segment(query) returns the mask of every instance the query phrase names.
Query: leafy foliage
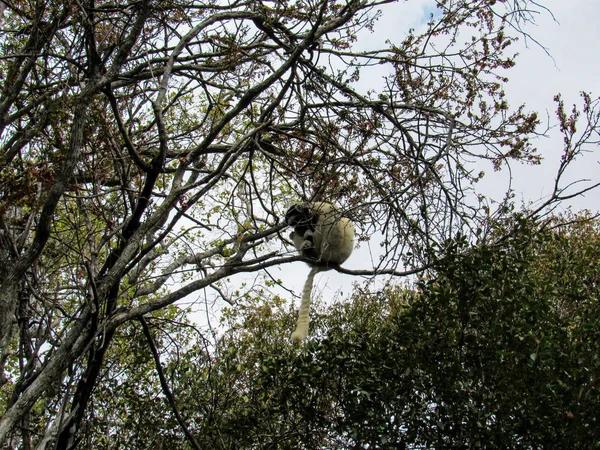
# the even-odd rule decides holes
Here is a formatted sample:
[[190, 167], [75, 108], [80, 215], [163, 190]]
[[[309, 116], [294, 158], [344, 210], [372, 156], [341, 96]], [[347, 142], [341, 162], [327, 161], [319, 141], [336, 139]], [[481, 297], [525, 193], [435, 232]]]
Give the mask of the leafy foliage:
[[[248, 301], [245, 307], [229, 311], [225, 319], [228, 329], [212, 351], [198, 352], [198, 346], [173, 360], [170, 379], [178, 401], [202, 448], [594, 448], [600, 444], [600, 391], [598, 387], [600, 340], [598, 284], [600, 277], [600, 222], [577, 216], [567, 226], [556, 218], [541, 230], [522, 218], [510, 223], [511, 235], [495, 245], [468, 246], [464, 241], [453, 242], [434, 270], [414, 288], [389, 287], [376, 294], [357, 291], [349, 303], [338, 303], [319, 313], [308, 345], [294, 348], [287, 339], [294, 319], [280, 302]], [[102, 449], [100, 428], [90, 416], [90, 445]], [[145, 417], [159, 417], [165, 403], [153, 403]], [[156, 435], [143, 439], [131, 448], [144, 448], [156, 442]], [[181, 431], [168, 437], [170, 443], [184, 442]], [[142, 420], [129, 416], [138, 425], [130, 429], [146, 429]], [[168, 423], [160, 422], [163, 436], [169, 431]]]

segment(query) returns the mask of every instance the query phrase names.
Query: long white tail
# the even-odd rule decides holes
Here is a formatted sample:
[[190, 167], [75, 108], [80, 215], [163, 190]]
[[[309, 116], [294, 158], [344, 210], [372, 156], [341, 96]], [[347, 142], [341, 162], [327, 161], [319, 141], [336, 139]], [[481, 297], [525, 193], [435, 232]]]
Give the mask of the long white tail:
[[303, 289], [301, 305], [300, 304], [297, 326], [295, 331], [291, 335], [291, 339], [296, 342], [299, 342], [305, 339], [308, 334], [309, 326], [309, 312], [311, 300], [311, 296], [314, 278], [317, 273], [323, 270], [327, 270], [327, 267], [313, 266], [308, 275]]

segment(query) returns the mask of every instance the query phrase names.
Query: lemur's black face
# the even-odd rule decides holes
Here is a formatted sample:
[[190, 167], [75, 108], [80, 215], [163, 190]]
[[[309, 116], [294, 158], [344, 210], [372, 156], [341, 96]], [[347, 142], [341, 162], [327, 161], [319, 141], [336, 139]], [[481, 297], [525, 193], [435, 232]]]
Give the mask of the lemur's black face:
[[293, 226], [298, 226], [309, 227], [314, 226], [319, 218], [315, 215], [311, 215], [309, 209], [305, 205], [301, 204], [295, 204], [289, 208], [287, 212], [285, 217], [285, 221], [288, 225]]
[[308, 208], [308, 207], [301, 203], [296, 204], [291, 206], [285, 215], [285, 223], [294, 227], [299, 227], [306, 228], [310, 229], [314, 231], [316, 225], [319, 220], [319, 215], [312, 212]]
[[[319, 218], [318, 214], [311, 213], [308, 207], [302, 204], [296, 204], [289, 208], [285, 217], [285, 221], [288, 225], [293, 226], [294, 230], [290, 235], [290, 239], [294, 240], [296, 236], [303, 240], [303, 246], [301, 252], [304, 256], [309, 258], [318, 259], [321, 253], [316, 249], [314, 247], [313, 232], [314, 234]], [[307, 241], [311, 245], [304, 247]]]

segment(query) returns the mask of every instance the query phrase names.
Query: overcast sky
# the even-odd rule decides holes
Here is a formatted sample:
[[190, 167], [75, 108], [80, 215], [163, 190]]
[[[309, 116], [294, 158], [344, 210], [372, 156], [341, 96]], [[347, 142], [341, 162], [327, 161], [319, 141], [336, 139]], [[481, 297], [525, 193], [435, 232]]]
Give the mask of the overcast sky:
[[[581, 104], [579, 92], [587, 91], [597, 98], [600, 94], [600, 63], [598, 47], [599, 37], [600, 0], [545, 0], [541, 2], [552, 11], [554, 18], [548, 13], [541, 14], [537, 20], [537, 26], [530, 27], [530, 34], [540, 43], [546, 47], [551, 57], [546, 54], [542, 48], [531, 41], [527, 49], [524, 41], [520, 42], [520, 56], [515, 67], [510, 73], [511, 82], [506, 86], [510, 101], [526, 103], [531, 109], [539, 111], [543, 115], [546, 110], [551, 114], [552, 124], [556, 124], [554, 118], [555, 104], [552, 100], [557, 93], [561, 93], [566, 105]], [[562, 143], [559, 134], [553, 131], [550, 139], [542, 139], [537, 144], [545, 160], [541, 167], [525, 167], [515, 172], [514, 183], [517, 192], [523, 192], [525, 197], [533, 200], [549, 193], [557, 165]], [[569, 179], [588, 178], [597, 182], [600, 178], [599, 153], [597, 148], [590, 146], [590, 150], [595, 150], [577, 161]], [[593, 192], [572, 202], [574, 209], [588, 208], [596, 211], [600, 210], [600, 192]]]
[[[556, 125], [554, 113], [556, 107], [552, 97], [561, 92], [568, 110], [573, 103], [581, 104], [579, 92], [583, 90], [591, 93], [592, 97], [600, 95], [600, 52], [597, 47], [600, 37], [600, 0], [537, 0], [552, 12], [542, 11], [536, 15], [536, 24], [527, 26], [526, 30], [539, 44], [523, 38], [509, 49], [514, 53], [519, 53], [515, 67], [505, 72], [511, 81], [505, 86], [509, 103], [515, 107], [524, 103], [529, 110], [537, 111], [544, 122], [549, 115], [550, 125]], [[384, 48], [386, 39], [398, 43], [410, 28], [420, 29], [435, 10], [435, 0], [409, 0], [382, 6], [382, 15], [373, 32], [362, 34], [357, 45], [359, 49]], [[550, 138], [540, 138], [535, 143], [544, 159], [543, 165], [536, 167], [512, 164], [512, 186], [518, 199], [527, 202], [539, 200], [550, 194], [562, 147], [561, 137], [555, 130], [550, 132]], [[584, 178], [600, 180], [599, 151], [577, 161], [570, 174], [569, 181]], [[508, 172], [498, 173], [486, 169], [487, 179], [479, 188], [493, 196], [503, 197], [510, 179]], [[600, 210], [600, 192], [588, 194], [571, 202], [574, 209], [588, 208], [594, 211]], [[369, 77], [368, 83], [373, 83], [373, 79]], [[545, 122], [539, 129], [545, 128]]]

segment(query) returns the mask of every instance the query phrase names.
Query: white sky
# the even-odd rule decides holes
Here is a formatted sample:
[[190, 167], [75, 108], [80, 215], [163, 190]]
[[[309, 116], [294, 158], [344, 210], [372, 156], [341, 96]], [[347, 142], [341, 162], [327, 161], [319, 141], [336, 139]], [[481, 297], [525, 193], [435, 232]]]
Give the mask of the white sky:
[[[552, 12], [542, 11], [536, 15], [536, 23], [525, 28], [531, 37], [546, 48], [548, 52], [534, 42], [521, 37], [519, 42], [508, 48], [510, 53], [518, 53], [516, 66], [505, 72], [511, 81], [505, 86], [509, 104], [516, 108], [519, 104], [525, 104], [528, 110], [537, 111], [541, 120], [540, 130], [544, 129], [548, 118], [551, 126], [556, 125], [554, 95], [561, 93], [568, 112], [574, 103], [581, 105], [579, 93], [583, 90], [591, 93], [593, 98], [600, 95], [600, 53], [597, 48], [600, 37], [600, 0], [538, 0]], [[376, 24], [374, 32], [361, 34], [356, 46], [360, 49], [384, 48], [386, 40], [400, 41], [410, 28], [420, 29], [435, 9], [435, 0], [408, 0], [383, 6], [381, 19]], [[541, 138], [533, 142], [545, 159], [541, 166], [512, 165], [512, 187], [517, 195], [517, 200], [528, 202], [539, 200], [550, 194], [562, 148], [562, 139], [557, 130], [551, 130], [549, 138]], [[570, 173], [569, 181], [583, 178], [600, 181], [599, 151], [577, 161]], [[486, 168], [486, 179], [477, 187], [493, 197], [501, 197], [506, 190], [510, 179], [508, 172], [494, 173]], [[600, 192], [594, 192], [570, 202], [575, 210], [586, 208], [596, 211], [600, 210]], [[368, 82], [372, 85], [375, 81], [370, 74]]]
[[[546, 111], [550, 114], [551, 124], [556, 125], [554, 113], [556, 106], [552, 99], [560, 92], [567, 108], [575, 103], [581, 106], [580, 91], [586, 91], [592, 94], [592, 98], [600, 96], [600, 55], [598, 49], [600, 17], [600, 0], [546, 0], [542, 2], [553, 12], [555, 21], [549, 13], [540, 14], [535, 27], [529, 27], [530, 33], [536, 40], [547, 48], [551, 57], [546, 54], [542, 48], [532, 42], [525, 48], [525, 42], [521, 39], [517, 64], [511, 71], [509, 76], [511, 80], [507, 86], [507, 94], [512, 103], [524, 103], [533, 110], [537, 110], [543, 118]], [[549, 194], [562, 146], [561, 136], [554, 129], [550, 138], [540, 140], [537, 145], [545, 159], [542, 165], [537, 167], [522, 167], [514, 173], [514, 188], [527, 199], [534, 200]], [[598, 181], [600, 177], [599, 150], [590, 146], [590, 150], [596, 150], [577, 161], [571, 172], [570, 180], [585, 178]], [[600, 192], [594, 191], [581, 198], [575, 199], [572, 203], [574, 210], [586, 208], [596, 211], [600, 210]]]

